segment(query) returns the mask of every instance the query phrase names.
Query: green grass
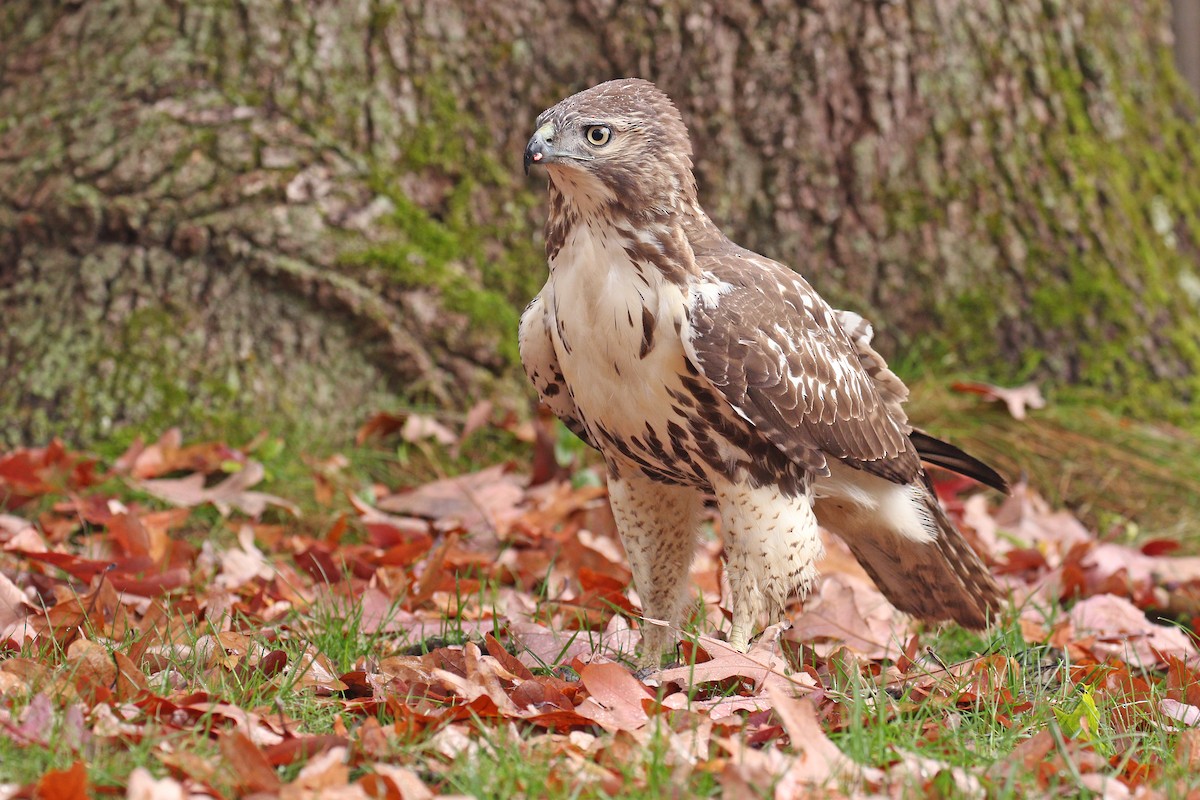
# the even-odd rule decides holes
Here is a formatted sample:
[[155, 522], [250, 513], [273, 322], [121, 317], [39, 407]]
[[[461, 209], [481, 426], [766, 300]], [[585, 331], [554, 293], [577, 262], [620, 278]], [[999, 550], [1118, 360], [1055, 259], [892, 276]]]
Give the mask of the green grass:
[[[450, 599], [435, 635], [423, 639], [370, 626], [344, 567], [340, 567], [286, 613], [258, 615], [242, 610], [206, 618], [189, 609], [182, 591], [164, 599], [158, 630], [184, 649], [142, 663], [151, 692], [167, 698], [198, 691], [257, 714], [288, 720], [289, 729], [304, 736], [349, 730], [352, 778], [369, 770], [373, 759], [407, 766], [440, 791], [487, 797], [717, 797], [724, 789], [718, 765], [730, 757], [719, 748], [718, 736], [742, 736], [737, 728], [716, 733], [699, 766], [683, 768], [670, 758], [665, 726], [696, 726], [698, 715], [652, 715], [648, 747], [594, 727], [581, 728], [574, 738], [518, 721], [476, 719], [456, 725], [472, 743], [456, 757], [447, 756], [443, 723], [394, 736], [368, 758], [361, 755], [359, 733], [375, 721], [386, 729], [404, 721], [386, 704], [370, 711], [348, 711], [342, 697], [305, 686], [297, 668], [313, 650], [324, 654], [335, 677], [394, 655], [419, 655], [444, 646], [479, 640], [476, 626], [466, 624], [480, 611], [501, 615], [502, 585], [488, 575], [470, 575], [479, 585]], [[1066, 796], [1091, 796], [1071, 767], [1083, 742], [1109, 763], [1102, 770], [1111, 776], [1131, 769], [1131, 757], [1159, 771], [1153, 782], [1171, 798], [1177, 785], [1197, 782], [1175, 758], [1176, 735], [1165, 729], [1156, 709], [1167, 688], [1162, 674], [1130, 672], [1147, 683], [1141, 703], [1105, 687], [1103, 679], [1091, 691], [1074, 678], [1068, 654], [1039, 641], [1026, 641], [1011, 619], [983, 635], [952, 626], [920, 632], [920, 661], [908, 680], [886, 682], [851, 660], [826, 659], [826, 692], [836, 709], [823, 727], [842, 753], [864, 768], [886, 768], [908, 754], [918, 754], [977, 777], [993, 797], [1026, 797], [1043, 791]], [[0, 673], [10, 658], [26, 658], [43, 665], [47, 676], [27, 692], [0, 694], [0, 720], [18, 726], [33, 704], [49, 704], [52, 719], [40, 742], [24, 745], [0, 730], [0, 783], [30, 784], [47, 772], [84, 760], [94, 787], [117, 792], [135, 766], [147, 766], [156, 777], [176, 773], [166, 754], [221, 764], [216, 736], [228, 723], [217, 714], [204, 715], [180, 729], [155, 720], [114, 700], [101, 702], [141, 731], [113, 736], [87, 734], [97, 725], [96, 704], [73, 698], [85, 663], [73, 658], [70, 642], [85, 639], [126, 655], [138, 651], [138, 638], [105, 645], [104, 632], [87, 624], [77, 633], [64, 629], [14, 654], [0, 654]], [[437, 448], [391, 440], [349, 450], [342, 489], [365, 494], [376, 481], [396, 487], [463, 471], [499, 455], [525, 452], [509, 433], [485, 430], [472, 436], [458, 459]], [[998, 429], [1017, 443], [1044, 439], [1050, 421], [1066, 430], [1078, 414], [1065, 404], [1017, 424], [967, 398], [929, 396], [918, 386], [915, 417], [927, 413], [931, 430], [969, 446], [959, 431], [985, 439]], [[275, 445], [268, 438], [250, 453], [268, 466], [269, 480], [260, 488], [302, 503], [303, 520], [277, 516], [296, 534], [318, 531], [346, 508], [344, 497], [329, 509], [311, 502], [312, 478], [290, 441]], [[991, 691], [968, 696], [964, 680], [922, 681], [921, 672], [972, 660], [981, 653], [1008, 664]], [[237, 526], [201, 509], [178, 535], [229, 546]], [[579, 625], [548, 580], [529, 587], [538, 618]], [[247, 636], [247, 646], [211, 663], [196, 654], [196, 645], [226, 629]], [[897, 788], [899, 794], [956, 794], [950, 773]], [[1029, 766], [1016, 754], [1029, 738], [1048, 730], [1054, 746], [1044, 759]], [[271, 674], [250, 665], [253, 655], [283, 650], [288, 668]], [[576, 680], [560, 653], [534, 672]], [[741, 691], [738, 683], [694, 687], [694, 700]], [[699, 607], [684, 634], [713, 633]], [[601, 631], [583, 627], [565, 636], [597, 645]], [[1033, 774], [1047, 759], [1061, 766], [1042, 786]], [[153, 506], [153, 500], [117, 483], [125, 497]], [[277, 769], [284, 780], [296, 776], [304, 761]], [[578, 462], [588, 458], [565, 444], [560, 457]], [[226, 775], [213, 781], [226, 794], [237, 793]], [[773, 796], [771, 784], [753, 787], [763, 797]], [[516, 643], [493, 631], [512, 653]], [[353, 527], [344, 542], [362, 541]], [[398, 614], [404, 596], [384, 615]]]
[[[953, 626], [922, 634], [930, 671], [984, 652], [1009, 660], [1009, 669], [996, 680], [999, 690], [974, 696], [954, 691], [954, 682], [940, 683], [933, 698], [920, 692], [921, 678], [885, 685], [852, 664], [843, 664], [829, 683], [829, 693], [837, 702], [842, 723], [830, 735], [842, 752], [860, 766], [886, 768], [908, 752], [928, 757], [983, 779], [991, 797], [1015, 797], [1034, 785], [1028, 768], [1011, 754], [1023, 741], [1042, 729], [1055, 733], [1055, 754], [1065, 753], [1072, 740], [1087, 740], [1120, 771], [1130, 755], [1161, 763], [1163, 785], [1196, 780], [1173, 760], [1174, 738], [1152, 711], [1165, 694], [1161, 678], [1148, 674], [1149, 704], [1131, 705], [1108, 691], [1087, 691], [1070, 680], [1071, 665], [1061, 651], [1048, 651], [1042, 642], [1024, 642], [1014, 622], [980, 636]], [[717, 775], [703, 769], [682, 770], [667, 758], [667, 737], [653, 735], [653, 725], [669, 725], [669, 716], [652, 717], [650, 745], [625, 760], [605, 760], [575, 781], [581, 756], [578, 744], [533, 726], [477, 720], [470, 724], [470, 747], [453, 760], [433, 745], [438, 732], [430, 730], [405, 742], [394, 742], [391, 757], [447, 790], [482, 797], [543, 796], [549, 798], [603, 797], [616, 786], [624, 798], [719, 796]], [[51, 699], [54, 721], [44, 744], [23, 747], [0, 735], [0, 782], [30, 783], [49, 769], [64, 769], [83, 757], [94, 785], [118, 787], [135, 766], [148, 766], [157, 776], [164, 773], [162, 736], [173, 750], [203, 759], [216, 757], [212, 734], [218, 727], [211, 717], [198, 719], [189, 730], [156, 730], [154, 722], [135, 714], [129, 722], [146, 726], [141, 736], [79, 739], [79, 723], [89, 712], [64, 696]], [[340, 720], [353, 731], [363, 720], [347, 714], [340, 703], [296, 687], [295, 675], [266, 676], [256, 670], [205, 666], [193, 657], [179, 656], [159, 665], [170, 678], [249, 710], [286, 715], [300, 734], [330, 733]], [[266, 629], [254, 620], [234, 621], [255, 645], [284, 649], [293, 668], [310, 645], [329, 656], [339, 672], [398, 650], [402, 642], [362, 630], [361, 617], [345, 606], [317, 604]], [[80, 665], [67, 662], [64, 650], [51, 647], [21, 653], [49, 665], [53, 683], [67, 680]], [[1051, 778], [1049, 791], [1088, 794], [1068, 770]], [[12, 719], [19, 719], [34, 697], [8, 695], [2, 705]], [[179, 641], [193, 645], [211, 631], [201, 626], [183, 629]], [[613, 748], [613, 736], [595, 728], [583, 733]], [[1071, 723], [1072, 716], [1090, 719], [1086, 731]], [[166, 685], [155, 680], [152, 688], [165, 693]], [[380, 721], [390, 725], [390, 715], [381, 712]], [[714, 742], [709, 758], [721, 756]], [[284, 778], [297, 767], [280, 770]]]
[[1028, 412], [1026, 420], [1014, 420], [999, 402], [988, 403], [973, 395], [952, 393], [946, 376], [927, 377], [911, 380], [912, 396], [907, 410], [913, 424], [955, 444], [996, 467], [1012, 481], [1025, 480], [1055, 508], [1065, 507], [1102, 536], [1128, 540], [1157, 537], [1176, 538], [1192, 551], [1200, 550], [1200, 416], [1190, 428], [1129, 419], [1111, 411], [1102, 399], [1083, 390], [1042, 385], [1048, 406]]

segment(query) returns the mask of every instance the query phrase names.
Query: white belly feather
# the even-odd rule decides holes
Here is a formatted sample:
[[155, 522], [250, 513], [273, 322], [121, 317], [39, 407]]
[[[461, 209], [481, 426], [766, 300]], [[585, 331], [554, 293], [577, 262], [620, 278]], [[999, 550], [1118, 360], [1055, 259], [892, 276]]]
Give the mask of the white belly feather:
[[[684, 354], [678, 323], [682, 321], [686, 301], [681, 288], [664, 281], [656, 268], [646, 263], [640, 271], [625, 251], [619, 234], [606, 228], [595, 230], [587, 225], [577, 225], [551, 264], [548, 302], [554, 346], [566, 383], [570, 386], [576, 406], [589, 424], [601, 423], [610, 433], [626, 438], [643, 435], [649, 424], [663, 441], [668, 441], [666, 428], [673, 402], [668, 389], [680, 390], [679, 375], [685, 371]], [[653, 317], [651, 329], [652, 346], [643, 354], [646, 333], [643, 312], [645, 307]]]

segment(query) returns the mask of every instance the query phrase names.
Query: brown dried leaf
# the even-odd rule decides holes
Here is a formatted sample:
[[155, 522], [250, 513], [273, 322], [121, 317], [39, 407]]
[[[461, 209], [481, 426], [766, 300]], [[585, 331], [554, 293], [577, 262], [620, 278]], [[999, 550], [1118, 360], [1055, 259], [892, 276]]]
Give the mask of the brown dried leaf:
[[[349, 779], [349, 768], [346, 763], [347, 759], [347, 748], [342, 746], [329, 749], [309, 761], [300, 771], [294, 783], [283, 792], [284, 797], [303, 797], [308, 795], [293, 793], [296, 787], [315, 793], [316, 797], [332, 796], [331, 792], [347, 786]], [[338, 796], [354, 797], [354, 793], [345, 795], [339, 791]]]
[[[736, 650], [726, 642], [705, 636], [698, 637], [697, 643], [710, 658], [706, 661], [661, 671], [652, 675], [650, 683], [666, 684], [672, 683], [687, 687], [710, 683], [720, 683], [736, 677], [750, 683], [756, 696], [773, 690], [787, 694], [811, 690], [817, 685], [811, 676], [803, 672], [793, 674], [779, 646], [779, 639], [784, 626], [775, 625], [768, 627], [746, 654]], [[692, 703], [693, 707], [705, 708], [715, 718], [741, 708], [757, 708], [763, 705], [760, 701], [746, 702], [728, 698], [721, 698], [712, 703]]]
[[484, 399], [477, 402], [467, 413], [462, 430], [453, 447], [451, 453], [456, 459], [460, 454], [462, 445], [471, 434], [487, 425], [491, 417], [494, 406], [491, 400]]
[[256, 579], [269, 580], [275, 573], [274, 567], [268, 563], [265, 554], [255, 545], [253, 529], [247, 525], [242, 525], [238, 532], [238, 548], [232, 548], [221, 551], [219, 555], [220, 568], [213, 582], [221, 588], [229, 590], [236, 589]]
[[183, 800], [187, 797], [183, 785], [170, 776], [156, 780], [145, 767], [136, 767], [130, 775], [126, 792], [126, 800]]
[[815, 706], [809, 699], [797, 699], [776, 686], [768, 686], [766, 692], [788, 735], [791, 748], [796, 755], [789, 763], [776, 789], [776, 796], [789, 797], [801, 796], [805, 794], [803, 787], [822, 786], [846, 771], [851, 762], [826, 735], [817, 718]]
[[643, 684], [621, 665], [611, 663], [589, 664], [580, 671], [580, 679], [590, 695], [576, 709], [577, 713], [594, 721], [609, 731], [634, 731], [644, 727], [649, 717], [641, 701], [651, 699], [651, 695]]
[[436, 520], [445, 528], [452, 522], [472, 533], [503, 536], [520, 514], [516, 507], [524, 498], [524, 478], [513, 473], [504, 465], [497, 465], [480, 471], [427, 484], [411, 491], [387, 496], [378, 502], [377, 507], [383, 511]]
[[36, 607], [29, 603], [23, 591], [6, 576], [4, 572], [0, 572], [0, 643], [10, 639], [18, 646], [23, 645], [27, 639], [33, 638], [34, 632], [27, 623], [27, 618], [37, 611]]
[[416, 443], [427, 440], [432, 440], [443, 446], [450, 446], [458, 443], [458, 437], [451, 431], [431, 416], [413, 413], [408, 415], [400, 431], [401, 438], [407, 442]]
[[[400, 798], [404, 800], [431, 800], [435, 795], [421, 780], [417, 773], [405, 767], [380, 762], [376, 762], [370, 765], [376, 776], [390, 784]], [[382, 796], [377, 792], [373, 792], [368, 786], [368, 793], [375, 797]], [[371, 776], [367, 775], [364, 781], [370, 780]]]
[[1076, 638], [1095, 637], [1095, 643], [1089, 647], [1097, 659], [1115, 657], [1134, 665], [1148, 667], [1166, 664], [1169, 656], [1187, 659], [1197, 655], [1196, 648], [1185, 632], [1178, 628], [1159, 625], [1150, 622], [1142, 611], [1127, 599], [1108, 594], [1101, 594], [1082, 600], [1073, 607], [1068, 615], [1076, 631]]
[[820, 655], [825, 656], [839, 647], [846, 646], [868, 659], [897, 658], [902, 654], [904, 644], [911, 634], [911, 622], [896, 610], [870, 580], [847, 573], [834, 573], [824, 577], [817, 591], [805, 601], [804, 611], [792, 621], [792, 630], [785, 634], [788, 639], [810, 643]]
[[256, 461], [248, 461], [242, 469], [226, 478], [212, 488], [205, 488], [205, 475], [197, 472], [180, 479], [132, 480], [135, 486], [169, 503], [189, 508], [208, 503], [214, 505], [223, 516], [227, 516], [233, 508], [251, 517], [259, 517], [270, 504], [284, 509], [299, 517], [299, 508], [289, 501], [274, 495], [253, 491], [248, 488], [260, 483], [265, 474], [262, 464]]
[[278, 792], [282, 784], [277, 774], [263, 753], [249, 737], [240, 731], [235, 730], [224, 734], [219, 738], [220, 750], [230, 768], [226, 773], [242, 793], [269, 792]]
[[1186, 765], [1193, 774], [1200, 770], [1200, 729], [1191, 729], [1180, 732], [1175, 751], [1175, 759], [1182, 765]]

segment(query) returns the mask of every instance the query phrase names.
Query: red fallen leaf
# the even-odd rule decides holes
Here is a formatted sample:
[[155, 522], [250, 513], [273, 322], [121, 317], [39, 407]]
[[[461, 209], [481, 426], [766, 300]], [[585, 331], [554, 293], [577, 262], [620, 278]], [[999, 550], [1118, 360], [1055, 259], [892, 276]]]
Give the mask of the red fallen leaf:
[[598, 626], [603, 626], [614, 612], [620, 611], [630, 616], [638, 616], [637, 612], [624, 593], [625, 586], [624, 582], [586, 567], [579, 567], [578, 575], [583, 592], [574, 604], [581, 608], [599, 612], [599, 616], [591, 614], [590, 624]]
[[910, 622], [902, 617], [868, 578], [849, 573], [830, 573], [825, 575], [816, 592], [805, 601], [803, 613], [794, 619], [788, 637], [811, 643], [819, 654], [825, 655], [842, 643], [870, 659], [895, 658], [901, 653], [901, 646], [909, 637]]
[[1193, 669], [1182, 659], [1177, 656], [1171, 656], [1168, 661], [1167, 682], [1167, 696], [1171, 699], [1185, 703], [1189, 705], [1200, 707], [1200, 670]]
[[150, 556], [151, 545], [149, 532], [137, 517], [127, 513], [118, 513], [110, 516], [106, 523], [110, 539], [115, 545], [119, 555], [134, 557], [139, 556]]
[[72, 497], [64, 501], [57, 502], [52, 506], [56, 512], [76, 516], [93, 525], [100, 525], [107, 526], [116, 515], [124, 512], [120, 510], [122, 506], [111, 497], [100, 494], [94, 494], [84, 497]]
[[[427, 520], [411, 517], [403, 517], [379, 514], [380, 519], [373, 519], [369, 516], [362, 516], [363, 525], [367, 533], [368, 540], [374, 547], [385, 548], [410, 542], [432, 541], [430, 534], [430, 524]], [[363, 513], [364, 507], [359, 507], [359, 512]]]
[[1059, 594], [1059, 599], [1065, 601], [1088, 594], [1087, 580], [1080, 566], [1076, 563], [1068, 563], [1063, 566], [1060, 579], [1061, 585], [1061, 590]]
[[264, 754], [267, 763], [273, 767], [291, 764], [302, 759], [309, 759], [332, 748], [349, 746], [350, 742], [345, 736], [327, 734], [287, 738], [277, 744], [266, 747]]
[[1045, 569], [1049, 566], [1043, 553], [1035, 548], [1023, 548], [1012, 550], [1008, 553], [1004, 562], [997, 566], [995, 570], [998, 574], [1018, 574], [1033, 571], [1039, 571]]
[[768, 686], [766, 690], [774, 709], [788, 735], [791, 746], [798, 756], [789, 766], [776, 789], [784, 796], [804, 796], [801, 786], [820, 786], [826, 784], [833, 775], [842, 771], [850, 761], [826, 735], [817, 718], [815, 707], [810, 699], [798, 699], [776, 686]]
[[382, 566], [391, 566], [408, 567], [412, 565], [429, 552], [433, 544], [433, 538], [423, 534], [423, 538], [415, 538], [410, 541], [401, 543], [391, 547], [384, 551], [374, 562]]
[[575, 703], [551, 681], [544, 678], [536, 678], [522, 682], [511, 691], [510, 698], [515, 706], [523, 711], [534, 710], [541, 713], [527, 719], [535, 720], [544, 719], [544, 715], [568, 712], [574, 716], [574, 721], [568, 722], [566, 717], [559, 716], [555, 718], [556, 724], [581, 724], [590, 725], [593, 721], [575, 714]]
[[0, 486], [4, 489], [0, 494], [0, 508], [15, 509], [34, 497], [64, 490], [73, 491], [94, 485], [100, 479], [95, 473], [96, 461], [68, 451], [60, 440], [56, 439], [44, 448], [22, 448], [0, 456]]
[[109, 575], [107, 579], [118, 592], [149, 598], [158, 596], [186, 586], [190, 583], [192, 575], [190, 571], [184, 568], [177, 568], [143, 578], [133, 578], [115, 572]]
[[693, 640], [689, 639], [684, 639], [679, 642], [680, 661], [685, 664], [700, 664], [710, 661], [714, 658]]
[[258, 671], [264, 676], [270, 678], [280, 673], [286, 666], [288, 662], [288, 657], [286, 652], [279, 649], [271, 651], [258, 662]]
[[294, 563], [316, 581], [322, 583], [337, 583], [343, 579], [343, 563], [335, 557], [328, 547], [322, 543], [315, 543], [294, 556]]
[[397, 415], [384, 412], [380, 412], [374, 415], [357, 430], [355, 437], [355, 443], [360, 446], [364, 445], [370, 438], [384, 438], [401, 429], [407, 416], [406, 414]]
[[89, 796], [89, 786], [87, 778], [87, 770], [83, 761], [79, 760], [66, 770], [52, 770], [45, 773], [38, 781], [35, 796], [41, 800], [87, 800]]
[[20, 745], [37, 744], [45, 747], [54, 728], [55, 716], [53, 704], [45, 693], [38, 692], [21, 714], [19, 725], [13, 725], [6, 720], [0, 720], [4, 728], [3, 735]]
[[1151, 556], [1162, 556], [1176, 551], [1180, 549], [1181, 543], [1176, 540], [1161, 538], [1147, 540], [1140, 545], [1140, 550], [1144, 555]]
[[724, 684], [732, 680], [753, 686], [755, 692], [761, 694], [768, 686], [775, 685], [783, 691], [792, 694], [814, 688], [818, 684], [807, 671], [793, 674], [780, 643], [783, 625], [774, 625], [767, 628], [747, 653], [734, 650], [728, 643], [706, 636], [698, 637], [697, 642], [709, 658], [656, 673], [649, 679], [661, 685], [671, 683], [684, 687], [692, 687], [704, 684]]
[[1121, 768], [1118, 779], [1129, 788], [1136, 788], [1149, 781], [1155, 780], [1162, 773], [1162, 766], [1158, 764], [1140, 762], [1136, 759], [1114, 754], [1109, 760], [1109, 766], [1115, 769]]
[[1025, 420], [1027, 408], [1038, 409], [1045, 407], [1046, 402], [1036, 384], [1030, 383], [1016, 387], [1008, 388], [980, 382], [955, 382], [950, 386], [953, 391], [978, 394], [988, 401], [1002, 400], [1005, 404], [1011, 416], [1018, 420]]
[[1021, 763], [1026, 771], [1034, 771], [1038, 765], [1044, 763], [1046, 758], [1056, 747], [1054, 737], [1048, 729], [1042, 729], [1028, 739], [1021, 742], [1013, 749], [1008, 759], [996, 765], [996, 769], [1003, 768], [1008, 769], [1006, 762], [1016, 762]]
[[235, 729], [219, 737], [220, 749], [230, 768], [227, 774], [235, 783], [242, 795], [259, 792], [278, 792], [282, 784], [272, 765], [263, 752], [244, 734]]
[[37, 608], [29, 602], [24, 592], [2, 572], [0, 572], [0, 643], [12, 638], [18, 645], [22, 643], [28, 628], [27, 618], [38, 612]]
[[150, 558], [143, 556], [105, 560], [96, 560], [59, 552], [38, 552], [15, 550], [13, 552], [35, 561], [49, 564], [63, 570], [73, 577], [84, 582], [89, 582], [99, 573], [110, 572], [121, 574], [134, 574], [144, 572], [153, 568], [154, 564]]

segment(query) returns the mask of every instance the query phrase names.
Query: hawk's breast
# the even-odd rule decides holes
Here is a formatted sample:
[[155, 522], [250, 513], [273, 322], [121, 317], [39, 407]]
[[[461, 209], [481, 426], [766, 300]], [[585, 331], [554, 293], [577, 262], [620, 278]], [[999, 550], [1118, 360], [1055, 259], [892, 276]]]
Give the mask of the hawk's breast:
[[692, 455], [697, 445], [691, 434], [694, 412], [686, 407], [692, 394], [684, 381], [691, 375], [680, 336], [686, 301], [684, 288], [666, 281], [655, 267], [630, 256], [629, 235], [612, 226], [577, 224], [551, 262], [548, 304], [552, 340], [569, 391], [585, 427], [610, 462], [624, 462], [664, 480], [700, 485], [707, 481]]

